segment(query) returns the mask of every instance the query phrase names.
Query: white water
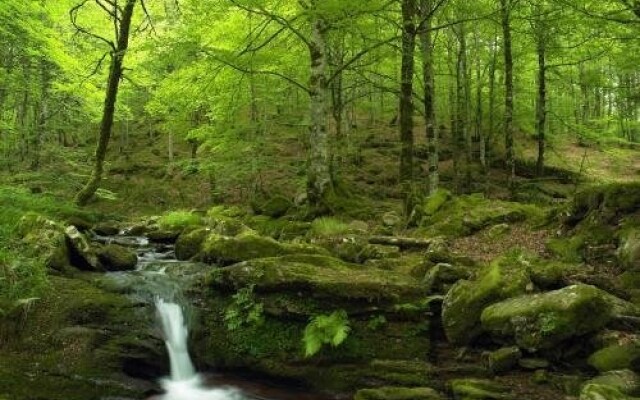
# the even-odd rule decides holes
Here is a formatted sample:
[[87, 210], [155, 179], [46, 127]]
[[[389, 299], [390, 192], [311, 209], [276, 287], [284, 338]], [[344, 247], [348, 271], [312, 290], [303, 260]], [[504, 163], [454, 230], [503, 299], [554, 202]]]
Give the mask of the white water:
[[196, 372], [189, 355], [187, 343], [188, 335], [188, 327], [185, 322], [182, 309], [178, 304], [167, 302], [160, 298], [156, 298], [156, 306], [161, 322], [167, 350], [169, 354], [171, 369], [171, 378], [162, 381], [162, 385], [166, 393], [162, 396], [162, 400], [240, 400], [245, 399], [238, 390], [230, 388], [205, 388], [200, 377]]

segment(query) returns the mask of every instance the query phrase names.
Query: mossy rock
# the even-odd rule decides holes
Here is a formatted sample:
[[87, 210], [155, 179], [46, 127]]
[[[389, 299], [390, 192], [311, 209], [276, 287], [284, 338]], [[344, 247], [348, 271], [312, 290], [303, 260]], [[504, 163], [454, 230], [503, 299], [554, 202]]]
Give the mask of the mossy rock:
[[442, 400], [444, 399], [438, 392], [431, 388], [427, 388], [421, 387], [417, 388], [395, 387], [380, 387], [382, 388], [370, 389], [363, 389], [358, 391], [354, 396], [354, 400]]
[[525, 265], [509, 257], [504, 257], [496, 260], [482, 270], [474, 281], [461, 280], [454, 284], [445, 296], [442, 312], [442, 320], [445, 333], [449, 341], [455, 344], [467, 344], [482, 332], [480, 317], [483, 311], [487, 306], [505, 299], [523, 294], [532, 286]]
[[272, 218], [278, 218], [283, 216], [292, 208], [293, 202], [289, 199], [281, 195], [276, 195], [267, 199], [257, 199], [252, 201], [251, 204], [253, 211], [257, 214], [268, 216]]
[[429, 236], [443, 235], [449, 237], [459, 237], [469, 235], [488, 227], [498, 224], [519, 222], [527, 220], [537, 222], [543, 220], [544, 214], [542, 209], [533, 205], [488, 199], [481, 194], [473, 194], [454, 198], [439, 208], [433, 215], [424, 217], [421, 226]]
[[210, 228], [200, 228], [195, 230], [183, 233], [177, 239], [175, 246], [175, 252], [177, 260], [189, 260], [195, 257], [200, 251], [203, 243], [210, 234]]
[[438, 264], [429, 269], [424, 275], [423, 280], [429, 293], [441, 293], [452, 284], [461, 280], [470, 278], [471, 274], [470, 270], [467, 267], [457, 266], [445, 263], [438, 263]]
[[629, 370], [619, 370], [605, 373], [585, 383], [580, 394], [580, 400], [638, 400], [640, 397], [633, 397], [640, 394], [640, 376]]
[[539, 294], [522, 296], [491, 305], [484, 310], [481, 317], [482, 325], [485, 330], [498, 337], [511, 337], [519, 347], [532, 351], [552, 348], [567, 339], [596, 331], [606, 326], [612, 316], [612, 307], [606, 299], [603, 291], [593, 286], [587, 285], [575, 285], [555, 291]]
[[575, 264], [565, 263], [553, 260], [533, 260], [529, 268], [529, 271], [532, 282], [539, 288], [544, 289], [557, 289], [565, 286], [568, 279], [567, 278], [579, 272], [583, 267]]
[[451, 192], [445, 189], [438, 189], [435, 193], [431, 194], [426, 200], [423, 206], [422, 211], [425, 216], [432, 216], [436, 214], [444, 205], [454, 197]]
[[43, 261], [45, 266], [51, 269], [61, 272], [71, 272], [70, 252], [63, 226], [55, 222], [38, 215], [29, 213], [22, 217], [17, 226], [17, 233], [26, 247], [25, 251], [27, 256], [40, 257]]
[[256, 231], [261, 235], [271, 237], [277, 240], [292, 240], [298, 238], [305, 237], [311, 227], [311, 223], [302, 221], [290, 221], [283, 219], [275, 219], [265, 216], [252, 216], [243, 220], [248, 226]]
[[628, 271], [640, 271], [640, 229], [630, 229], [621, 234], [620, 243], [618, 250], [618, 258], [621, 265]]
[[109, 271], [122, 271], [134, 269], [137, 264], [137, 256], [135, 252], [125, 247], [115, 244], [109, 244], [98, 248], [97, 253], [98, 258], [102, 266]]
[[104, 221], [106, 222], [101, 222], [93, 226], [92, 230], [97, 234], [103, 236], [112, 236], [117, 235], [120, 231], [119, 223], [114, 221]]
[[309, 293], [315, 297], [322, 297], [394, 301], [407, 301], [416, 300], [426, 294], [424, 287], [408, 276], [390, 271], [375, 269], [367, 269], [354, 265], [345, 263], [338, 259], [319, 255], [294, 256], [254, 259], [212, 272], [211, 283], [217, 286], [237, 289], [251, 285], [258, 291], [300, 291]]
[[[140, 385], [122, 373], [125, 367], [141, 366], [140, 360], [135, 361], [130, 358], [132, 347], [125, 348], [119, 345], [125, 339], [133, 344], [142, 342], [153, 343], [153, 351], [145, 351], [145, 362], [166, 366], [167, 362], [163, 342], [149, 331], [153, 316], [151, 310], [143, 310], [124, 297], [98, 289], [83, 279], [73, 279], [50, 276], [51, 289], [29, 309], [27, 318], [3, 323], [0, 334], [8, 334], [9, 340], [4, 340], [0, 352], [0, 393], [9, 395], [10, 399], [23, 400], [38, 398], [56, 400], [82, 400], [107, 397], [144, 398], [146, 393], [153, 385]], [[157, 378], [168, 372], [163, 368], [153, 379]]]
[[514, 400], [515, 396], [511, 395], [508, 389], [494, 381], [481, 379], [453, 379], [449, 384], [455, 400]]
[[286, 248], [282, 244], [271, 238], [261, 236], [251, 233], [241, 234], [234, 237], [220, 235], [215, 233], [209, 235], [202, 244], [202, 248], [198, 258], [208, 263], [213, 263], [221, 265], [228, 265], [251, 259], [280, 256], [286, 254]]
[[70, 259], [72, 265], [82, 270], [95, 271], [101, 271], [102, 269], [96, 252], [85, 235], [80, 232], [75, 226], [68, 226], [65, 230]]
[[495, 373], [507, 372], [519, 364], [518, 363], [522, 357], [522, 353], [518, 347], [513, 346], [511, 347], [505, 347], [489, 353], [487, 359], [488, 366], [491, 371]]
[[589, 364], [600, 372], [606, 372], [615, 370], [632, 369], [630, 370], [640, 371], [640, 342], [633, 342], [631, 343], [614, 344], [599, 350], [590, 356], [588, 360]]

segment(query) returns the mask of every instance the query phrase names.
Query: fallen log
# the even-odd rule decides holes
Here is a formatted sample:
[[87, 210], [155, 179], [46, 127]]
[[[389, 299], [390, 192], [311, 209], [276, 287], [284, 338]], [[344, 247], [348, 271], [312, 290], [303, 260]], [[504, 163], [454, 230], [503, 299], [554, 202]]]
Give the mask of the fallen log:
[[368, 241], [372, 244], [390, 246], [396, 246], [403, 250], [406, 249], [427, 249], [431, 245], [432, 239], [422, 239], [402, 237], [390, 236], [371, 236]]

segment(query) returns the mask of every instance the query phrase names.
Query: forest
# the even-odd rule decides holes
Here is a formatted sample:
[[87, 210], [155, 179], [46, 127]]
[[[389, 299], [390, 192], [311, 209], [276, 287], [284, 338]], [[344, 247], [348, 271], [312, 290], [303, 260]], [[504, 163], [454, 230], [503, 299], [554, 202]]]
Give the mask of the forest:
[[619, 400], [640, 400], [640, 0], [1, 0], [0, 5], [0, 400]]

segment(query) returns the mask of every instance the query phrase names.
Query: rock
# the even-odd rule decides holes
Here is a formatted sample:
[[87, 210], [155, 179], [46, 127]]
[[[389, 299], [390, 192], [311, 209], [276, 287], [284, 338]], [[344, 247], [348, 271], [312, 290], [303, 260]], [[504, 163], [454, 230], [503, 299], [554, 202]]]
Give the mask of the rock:
[[243, 261], [260, 258], [280, 256], [286, 254], [285, 246], [272, 238], [260, 236], [253, 233], [244, 233], [234, 237], [219, 235], [214, 233], [209, 235], [203, 242], [201, 253], [197, 256], [205, 262], [223, 265], [229, 265]]
[[597, 331], [605, 326], [611, 318], [611, 307], [605, 299], [602, 291], [590, 285], [574, 285], [565, 288], [547, 293], [523, 296], [507, 300], [487, 307], [482, 313], [481, 319], [483, 328], [496, 337], [508, 337], [513, 338], [519, 347], [532, 351], [551, 348], [565, 340], [574, 337]]
[[634, 372], [627, 370], [620, 370], [606, 373], [587, 382], [582, 388], [580, 395], [580, 400], [638, 400], [638, 397], [632, 397], [637, 394], [640, 388], [640, 378]]
[[547, 360], [540, 358], [521, 358], [517, 363], [521, 368], [529, 370], [537, 370], [549, 368], [550, 364]]
[[252, 208], [256, 214], [265, 215], [274, 218], [278, 218], [283, 216], [290, 210], [293, 205], [292, 201], [285, 197], [280, 195], [276, 195], [266, 200], [256, 200], [251, 202]]
[[354, 300], [407, 302], [419, 300], [426, 295], [423, 286], [410, 277], [396, 272], [377, 269], [365, 269], [359, 266], [345, 263], [335, 258], [317, 255], [292, 255], [280, 257], [255, 259], [212, 271], [209, 281], [216, 287], [237, 289], [250, 286], [259, 292], [281, 291], [312, 294], [316, 298], [344, 298]]
[[522, 265], [507, 258], [500, 258], [482, 270], [475, 281], [461, 280], [452, 286], [445, 297], [442, 312], [443, 326], [447, 337], [453, 344], [467, 344], [482, 332], [480, 321], [480, 317], [483, 311], [487, 306], [505, 299], [526, 293], [531, 284], [526, 270]]
[[100, 262], [105, 269], [111, 271], [125, 271], [134, 269], [138, 261], [136, 253], [130, 249], [116, 244], [111, 244], [100, 247], [97, 252], [97, 255]]
[[568, 264], [556, 261], [547, 261], [537, 260], [532, 262], [529, 270], [531, 279], [536, 286], [542, 289], [558, 289], [566, 286], [567, 278], [579, 272], [583, 267], [573, 264]]
[[92, 223], [83, 217], [78, 215], [73, 215], [65, 219], [66, 225], [72, 225], [76, 227], [79, 231], [84, 232], [85, 232], [91, 229], [93, 225]]
[[211, 231], [209, 228], [201, 228], [188, 232], [182, 233], [178, 238], [175, 245], [175, 254], [177, 259], [182, 261], [189, 260], [196, 256], [200, 251], [203, 243]]
[[640, 271], [640, 229], [629, 229], [621, 235], [619, 248], [618, 249], [617, 256], [620, 263], [627, 271]]
[[74, 226], [70, 226], [65, 229], [66, 240], [70, 251], [70, 260], [72, 265], [82, 270], [86, 270], [101, 271], [102, 269], [99, 263], [97, 255], [94, 249], [91, 247], [89, 242], [86, 237]]
[[518, 361], [522, 358], [522, 353], [519, 348], [514, 346], [515, 347], [506, 347], [489, 353], [487, 361], [488, 361], [488, 366], [491, 371], [495, 373], [499, 373], [506, 372], [510, 370], [517, 365], [518, 365]]
[[441, 293], [451, 284], [463, 279], [467, 279], [470, 277], [470, 273], [468, 269], [464, 267], [455, 266], [445, 263], [439, 263], [427, 271], [423, 280], [429, 293]]
[[640, 371], [640, 342], [635, 342], [618, 344], [614, 344], [599, 350], [590, 356], [588, 360], [589, 364], [600, 372], [606, 372], [615, 370], [632, 369], [630, 370]]
[[112, 236], [117, 235], [120, 231], [118, 223], [114, 221], [110, 221], [104, 222], [99, 223], [93, 227], [93, 231], [97, 234], [103, 236]]
[[427, 198], [423, 206], [422, 211], [425, 216], [432, 216], [436, 214], [445, 204], [453, 198], [452, 193], [445, 189], [439, 189]]
[[182, 230], [169, 230], [158, 229], [154, 230], [151, 230], [146, 233], [147, 236], [150, 241], [158, 243], [170, 244], [175, 243], [177, 239], [182, 232]]
[[442, 400], [444, 399], [438, 392], [433, 389], [420, 387], [416, 388], [396, 387], [382, 387], [374, 389], [363, 389], [358, 391], [354, 396], [354, 400]]
[[514, 399], [507, 388], [491, 380], [473, 379], [454, 379], [449, 383], [455, 400], [510, 400]]
[[220, 235], [214, 233], [209, 234], [202, 244], [201, 251], [197, 256], [198, 259], [208, 263], [214, 263], [223, 266], [234, 264], [240, 262], [254, 259], [274, 257], [290, 254], [318, 254], [325, 255], [329, 253], [326, 250], [317, 246], [305, 244], [289, 244], [281, 243], [269, 237], [261, 236], [252, 231], [247, 231], [233, 237]]
[[22, 240], [35, 255], [43, 258], [46, 267], [60, 272], [67, 272], [70, 267], [70, 259], [69, 248], [64, 231], [64, 227], [55, 222], [45, 218], [36, 214], [27, 214], [20, 219], [17, 228], [17, 232]]
[[384, 214], [383, 213], [382, 219], [383, 225], [390, 228], [394, 228], [400, 226], [402, 223], [402, 219], [397, 213], [393, 212], [388, 212]]

